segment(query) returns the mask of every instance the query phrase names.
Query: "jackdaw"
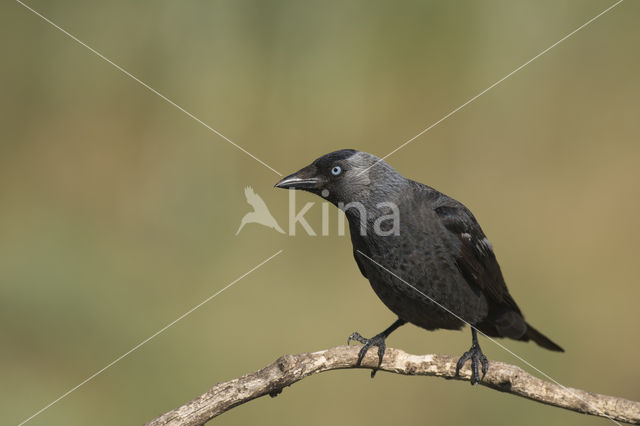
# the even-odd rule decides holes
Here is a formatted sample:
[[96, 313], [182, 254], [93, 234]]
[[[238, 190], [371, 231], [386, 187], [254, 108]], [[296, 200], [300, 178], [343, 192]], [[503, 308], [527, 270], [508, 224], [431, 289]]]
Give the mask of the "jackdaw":
[[279, 188], [300, 189], [322, 196], [345, 212], [348, 221], [355, 260], [362, 274], [367, 278], [378, 297], [398, 318], [391, 326], [368, 340], [355, 331], [346, 341], [355, 340], [363, 344], [358, 357], [358, 366], [370, 347], [378, 347], [378, 368], [382, 361], [385, 349], [385, 340], [395, 329], [408, 322], [428, 330], [443, 329], [461, 329], [466, 323], [471, 326], [472, 346], [457, 362], [456, 375], [467, 360], [471, 360], [471, 383], [475, 384], [483, 379], [488, 369], [488, 361], [478, 344], [477, 331], [492, 337], [506, 337], [521, 341], [532, 340], [545, 349], [563, 352], [562, 348], [527, 323], [521, 311], [508, 291], [491, 244], [473, 215], [463, 204], [432, 188], [404, 177], [384, 161], [371, 154], [351, 149], [345, 149], [326, 154], [302, 169], [284, 178], [275, 185]]

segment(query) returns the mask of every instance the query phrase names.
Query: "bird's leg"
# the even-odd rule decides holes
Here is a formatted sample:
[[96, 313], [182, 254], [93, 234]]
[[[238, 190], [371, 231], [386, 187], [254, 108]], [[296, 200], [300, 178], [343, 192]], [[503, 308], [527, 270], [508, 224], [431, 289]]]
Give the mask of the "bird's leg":
[[360, 342], [364, 345], [359, 352], [356, 365], [360, 366], [363, 359], [369, 349], [374, 346], [378, 346], [378, 366], [371, 371], [371, 378], [373, 378], [381, 364], [384, 354], [386, 348], [385, 339], [395, 330], [407, 322], [399, 318], [390, 326], [382, 332], [369, 339], [363, 337], [357, 332], [352, 333], [347, 340], [347, 346], [353, 340]]
[[[472, 325], [471, 329], [472, 333], [472, 345], [469, 351], [465, 352], [458, 361], [456, 367], [456, 377], [459, 373], [459, 371], [467, 360], [471, 359], [471, 384], [474, 385], [482, 381], [484, 378], [488, 369], [489, 363], [486, 357], [483, 353], [478, 343], [476, 330]], [[479, 379], [479, 364], [482, 364], [482, 377]]]

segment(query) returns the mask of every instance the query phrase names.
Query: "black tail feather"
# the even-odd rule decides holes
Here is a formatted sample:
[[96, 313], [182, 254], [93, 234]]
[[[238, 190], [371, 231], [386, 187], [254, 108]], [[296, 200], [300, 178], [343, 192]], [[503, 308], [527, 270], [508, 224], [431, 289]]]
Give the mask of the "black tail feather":
[[540, 346], [549, 350], [553, 351], [564, 352], [564, 349], [552, 341], [527, 323], [527, 331], [521, 340], [526, 341], [532, 340]]

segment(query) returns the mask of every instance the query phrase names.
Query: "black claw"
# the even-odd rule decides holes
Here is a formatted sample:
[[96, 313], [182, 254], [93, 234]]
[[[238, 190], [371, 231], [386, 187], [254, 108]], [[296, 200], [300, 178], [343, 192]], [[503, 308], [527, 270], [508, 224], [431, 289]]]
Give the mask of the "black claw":
[[484, 355], [483, 353], [481, 358], [482, 368], [482, 376], [480, 380], [481, 381], [483, 380], [488, 370], [489, 364], [488, 359]]
[[347, 345], [349, 345], [352, 340], [358, 341], [359, 342], [363, 344], [366, 344], [368, 339], [366, 339], [359, 334], [358, 332], [354, 332], [348, 337], [347, 341]]
[[363, 344], [363, 346], [359, 352], [357, 361], [355, 366], [360, 366], [363, 359], [370, 348], [376, 346], [378, 347], [378, 363], [377, 367], [372, 370], [371, 375], [372, 379], [381, 365], [386, 347], [385, 341], [385, 337], [382, 333], [375, 336], [369, 339], [363, 337], [357, 332], [353, 332], [347, 340], [347, 345], [353, 340], [357, 341]]
[[[484, 378], [488, 370], [489, 364], [488, 360], [482, 351], [477, 341], [475, 329], [472, 329], [472, 345], [469, 351], [466, 352], [461, 356], [456, 365], [456, 371], [455, 375], [458, 376], [460, 370], [464, 365], [467, 360], [471, 359], [471, 377], [470, 381], [473, 386], [481, 382]], [[480, 364], [481, 366], [482, 375], [480, 378], [479, 370]]]
[[361, 349], [358, 354], [358, 357], [356, 365], [359, 366], [360, 366], [362, 361], [368, 350], [370, 346], [369, 346], [365, 344]]
[[471, 351], [467, 351], [461, 356], [456, 365], [456, 371], [455, 375], [458, 376], [459, 374], [460, 369], [461, 369], [466, 361], [471, 358]]
[[381, 344], [378, 345], [378, 356], [379, 360], [378, 364], [378, 368], [380, 367], [383, 359], [384, 354], [386, 350], [386, 345], [383, 340]]
[[387, 329], [370, 339], [364, 338], [357, 332], [352, 333], [347, 340], [347, 346], [353, 339], [363, 344], [363, 346], [359, 352], [356, 365], [360, 366], [363, 359], [369, 349], [373, 346], [378, 346], [378, 363], [377, 367], [373, 368], [371, 374], [372, 379], [381, 365], [386, 348], [385, 339], [396, 329], [406, 323], [406, 321], [400, 318], [387, 328]]
[[472, 373], [471, 384], [474, 385], [478, 383], [480, 381], [478, 380], [479, 374], [479, 366], [477, 361], [474, 356], [473, 358], [472, 356]]

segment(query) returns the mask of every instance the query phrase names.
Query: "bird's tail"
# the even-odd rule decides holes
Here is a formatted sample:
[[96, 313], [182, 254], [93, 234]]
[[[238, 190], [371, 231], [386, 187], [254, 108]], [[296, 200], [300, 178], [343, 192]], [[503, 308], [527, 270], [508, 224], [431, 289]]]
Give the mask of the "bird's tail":
[[244, 216], [239, 227], [235, 235], [237, 236], [246, 223]]
[[532, 340], [540, 346], [549, 350], [561, 352], [564, 352], [564, 349], [552, 341], [529, 324], [527, 322], [527, 331], [524, 336], [524, 341]]

